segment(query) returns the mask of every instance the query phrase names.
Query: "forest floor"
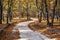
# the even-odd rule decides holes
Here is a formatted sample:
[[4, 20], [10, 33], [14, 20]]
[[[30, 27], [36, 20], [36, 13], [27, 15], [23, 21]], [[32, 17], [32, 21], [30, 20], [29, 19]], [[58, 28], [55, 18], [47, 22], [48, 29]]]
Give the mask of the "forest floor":
[[[45, 25], [46, 23], [43, 23], [43, 22], [42, 23], [38, 23], [36, 20], [38, 19], [33, 19], [32, 17], [31, 19], [33, 19], [32, 21], [31, 21], [30, 22], [23, 18], [23, 19], [20, 19], [20, 20], [19, 19], [14, 19], [14, 20], [12, 20], [13, 21], [13, 23], [10, 23], [10, 26], [9, 27], [3, 30], [2, 34], [0, 34], [0, 40], [18, 40], [18, 39], [20, 40], [21, 39], [21, 40], [25, 40], [26, 37], [26, 40], [31, 39], [31, 40], [40, 40], [41, 39], [42, 40], [41, 38], [45, 39], [49, 37], [53, 39], [57, 39], [57, 40], [60, 40], [60, 34], [54, 33], [54, 32], [52, 32], [49, 30], [49, 27], [48, 27]], [[58, 26], [56, 25], [54, 26], [55, 29], [60, 30], [60, 26]], [[5, 26], [5, 24], [0, 24], [0, 28], [3, 28]], [[42, 36], [44, 34], [44, 35], [47, 35], [48, 37]], [[35, 31], [38, 31], [38, 32], [35, 32]], [[25, 21], [27, 21], [26, 23]], [[16, 24], [18, 24], [16, 25]], [[41, 27], [41, 26], [43, 26]], [[30, 28], [32, 28], [30, 29]], [[31, 30], [31, 29], [33, 29]], [[41, 33], [43, 33], [41, 34]], [[19, 20], [19, 21], [18, 20]], [[33, 21], [33, 22], [32, 22]], [[39, 25], [38, 24], [39, 24]], [[28, 26], [29, 26], [29, 27]], [[33, 36], [33, 37], [32, 36]], [[24, 37], [25, 37], [25, 38]]]
[[[2, 31], [0, 35], [0, 40], [15, 40], [20, 39], [20, 38], [19, 34], [20, 36], [19, 31], [18, 29], [14, 29], [16, 24], [20, 23], [21, 22], [27, 21], [27, 19], [25, 18], [21, 18], [23, 19], [13, 19], [12, 22], [9, 22], [10, 25], [6, 28], [4, 29], [3, 28], [6, 26], [6, 22], [3, 22], [3, 24], [0, 24], [0, 29], [2, 29], [4, 30]], [[14, 30], [16, 31], [13, 31]]]
[[8, 27], [8, 28], [3, 29], [2, 33], [0, 35], [0, 40], [12, 40], [20, 38], [19, 33], [19, 31], [17, 30], [13, 32], [12, 29], [13, 31], [14, 25], [15, 24], [10, 24]]
[[38, 23], [38, 21], [35, 22], [33, 22], [29, 24], [29, 28], [32, 30], [40, 32], [40, 33], [45, 35], [52, 39], [60, 40], [60, 26], [59, 25], [55, 25], [57, 23], [58, 24], [56, 21], [55, 23], [52, 29], [56, 30], [55, 31], [51, 31], [51, 29], [47, 26], [45, 22]]
[[5, 24], [0, 24], [0, 29], [1, 29], [5, 27]]

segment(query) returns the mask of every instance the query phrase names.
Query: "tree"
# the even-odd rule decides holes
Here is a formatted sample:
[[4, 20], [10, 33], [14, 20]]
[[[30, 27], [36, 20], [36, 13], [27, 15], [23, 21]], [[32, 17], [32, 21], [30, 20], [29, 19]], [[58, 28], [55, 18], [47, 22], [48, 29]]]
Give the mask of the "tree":
[[28, 8], [28, 3], [27, 2], [27, 7], [26, 5], [27, 9], [26, 7], [27, 15], [27, 20], [29, 20]]
[[8, 19], [9, 18], [11, 22], [12, 16], [12, 0], [8, 0], [8, 8], [7, 19], [7, 24], [9, 22]]
[[42, 0], [41, 1], [41, 2], [37, 0], [36, 0], [36, 4], [38, 12], [38, 19], [40, 23], [42, 20], [42, 12], [43, 14], [42, 5]]
[[52, 16], [52, 27], [53, 25], [55, 14], [55, 9], [57, 5], [57, 0], [55, 0], [55, 3], [52, 10], [53, 10], [52, 13], [53, 11]]
[[27, 20], [31, 19], [29, 17], [28, 6], [28, 0], [27, 0], [26, 4], [26, 8], [27, 16]]
[[47, 25], [49, 25], [49, 18], [48, 14], [48, 10], [47, 6], [48, 8], [46, 0], [43, 1], [45, 5], [45, 11], [47, 15]]
[[0, 0], [0, 24], [2, 24], [2, 19], [3, 7], [3, 0]]

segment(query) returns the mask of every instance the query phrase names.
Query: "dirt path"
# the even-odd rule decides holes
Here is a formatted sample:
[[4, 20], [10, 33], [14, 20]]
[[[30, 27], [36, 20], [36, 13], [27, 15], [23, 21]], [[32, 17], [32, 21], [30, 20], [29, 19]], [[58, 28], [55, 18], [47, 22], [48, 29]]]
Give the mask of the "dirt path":
[[22, 22], [18, 24], [17, 24], [15, 29], [19, 29], [20, 35], [21, 38], [17, 40], [51, 40], [51, 39], [35, 31], [32, 31], [28, 26], [28, 24], [35, 21], [35, 18], [34, 21], [30, 21]]

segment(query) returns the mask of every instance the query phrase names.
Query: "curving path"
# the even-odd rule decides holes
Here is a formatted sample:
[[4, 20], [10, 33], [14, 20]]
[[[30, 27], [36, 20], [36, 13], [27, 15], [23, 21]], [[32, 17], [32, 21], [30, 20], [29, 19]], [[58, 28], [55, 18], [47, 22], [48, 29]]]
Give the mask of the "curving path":
[[29, 23], [36, 21], [36, 20], [32, 18], [30, 18], [34, 20], [30, 21], [22, 22], [16, 25], [15, 29], [19, 29], [20, 35], [21, 38], [17, 40], [51, 40], [51, 39], [35, 31], [31, 30], [28, 26]]

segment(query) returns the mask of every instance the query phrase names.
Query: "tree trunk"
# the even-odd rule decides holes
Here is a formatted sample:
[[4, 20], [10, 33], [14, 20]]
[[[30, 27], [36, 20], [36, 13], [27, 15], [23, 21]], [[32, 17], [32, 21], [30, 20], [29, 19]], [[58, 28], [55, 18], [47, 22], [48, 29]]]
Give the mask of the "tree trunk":
[[[42, 6], [44, 6], [41, 4], [41, 6], [39, 4], [38, 0], [36, 0], [36, 5], [38, 10], [38, 19], [40, 23], [42, 21], [42, 12], [43, 12]], [[40, 7], [41, 7], [41, 8]]]
[[47, 25], [49, 25], [49, 19], [48, 12], [46, 0], [44, 0], [45, 5], [45, 9], [47, 16]]
[[43, 21], [42, 20], [42, 8], [39, 13], [39, 22]]
[[13, 0], [11, 0], [10, 3], [10, 23], [12, 19], [12, 10]]
[[7, 18], [7, 24], [9, 21], [8, 20], [10, 20], [11, 23], [12, 17], [12, 0], [8, 0], [8, 9]]
[[2, 24], [2, 18], [3, 8], [3, 4], [2, 0], [0, 0], [0, 24]]
[[55, 0], [55, 4], [53, 8], [53, 12], [52, 19], [52, 27], [53, 25], [55, 14], [55, 9], [57, 5], [57, 0]]
[[27, 4], [27, 9], [26, 7], [27, 16], [27, 20], [31, 19], [29, 18], [28, 7], [28, 2]]

